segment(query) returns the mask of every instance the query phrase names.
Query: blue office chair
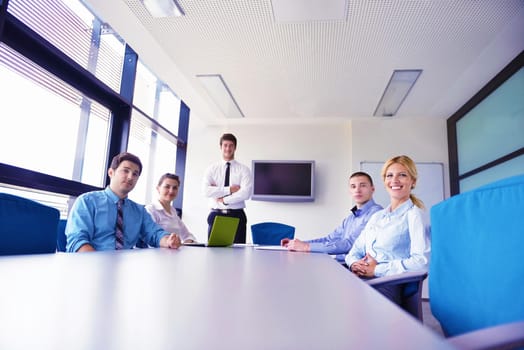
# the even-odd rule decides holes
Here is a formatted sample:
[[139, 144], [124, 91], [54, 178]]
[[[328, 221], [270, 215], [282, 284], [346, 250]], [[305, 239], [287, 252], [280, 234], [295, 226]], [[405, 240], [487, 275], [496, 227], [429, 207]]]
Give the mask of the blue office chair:
[[280, 241], [284, 238], [288, 238], [293, 239], [295, 232], [295, 227], [288, 225], [280, 223], [272, 222], [264, 222], [251, 225], [252, 238], [253, 244], [266, 245], [280, 245]]
[[444, 333], [456, 347], [473, 349], [512, 348], [524, 345], [524, 265], [522, 259], [522, 249], [524, 241], [524, 174], [495, 182], [452, 197], [431, 207], [432, 237], [432, 251], [429, 275], [429, 286], [431, 311], [440, 324]]
[[0, 255], [32, 254], [45, 253], [52, 253], [56, 252], [57, 242], [57, 227], [59, 219], [59, 210], [22, 197], [4, 193], [0, 193]]
[[388, 285], [402, 285], [402, 297], [400, 306], [407, 312], [420, 321], [423, 322], [422, 301], [422, 291], [423, 281], [427, 278], [428, 274], [427, 271], [419, 271], [417, 272], [408, 272], [391, 276], [387, 276], [371, 279], [366, 281], [367, 284], [376, 287]]
[[61, 252], [65, 252], [66, 251], [67, 239], [65, 233], [65, 228], [67, 223], [67, 219], [60, 219], [57, 228], [57, 251]]

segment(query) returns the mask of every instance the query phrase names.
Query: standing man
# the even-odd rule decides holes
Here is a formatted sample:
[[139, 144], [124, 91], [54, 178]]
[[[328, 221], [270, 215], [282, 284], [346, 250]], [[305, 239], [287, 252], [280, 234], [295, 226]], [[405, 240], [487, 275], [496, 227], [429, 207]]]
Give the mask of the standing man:
[[67, 242], [66, 251], [71, 252], [79, 252], [100, 250], [131, 249], [136, 245], [139, 239], [154, 247], [162, 247], [175, 249], [180, 246], [180, 239], [177, 234], [167, 232], [155, 223], [143, 206], [127, 198], [129, 193], [134, 189], [142, 170], [142, 165], [138, 157], [130, 153], [125, 152], [115, 156], [112, 160], [108, 173], [110, 183], [105, 190], [88, 192], [79, 196], [74, 204], [67, 222], [66, 231]]
[[237, 143], [237, 139], [233, 134], [225, 133], [220, 137], [220, 146], [222, 154], [222, 161], [212, 165], [206, 170], [203, 187], [205, 196], [209, 199], [209, 205], [211, 209], [207, 219], [208, 223], [208, 238], [216, 215], [235, 217], [240, 219], [234, 242], [237, 243], [246, 243], [246, 232], [247, 218], [244, 211], [245, 205], [245, 201], [250, 198], [252, 191], [252, 178], [250, 169], [234, 159]]
[[312, 252], [317, 252], [335, 255], [336, 260], [345, 266], [345, 256], [349, 251], [371, 216], [376, 212], [382, 209], [381, 205], [376, 204], [372, 198], [374, 190], [373, 182], [371, 176], [364, 172], [354, 172], [349, 179], [349, 191], [355, 203], [348, 216], [343, 220], [342, 224], [331, 233], [324, 237], [306, 241], [302, 241], [298, 239], [292, 239], [286, 238], [281, 241], [281, 245], [291, 251]]

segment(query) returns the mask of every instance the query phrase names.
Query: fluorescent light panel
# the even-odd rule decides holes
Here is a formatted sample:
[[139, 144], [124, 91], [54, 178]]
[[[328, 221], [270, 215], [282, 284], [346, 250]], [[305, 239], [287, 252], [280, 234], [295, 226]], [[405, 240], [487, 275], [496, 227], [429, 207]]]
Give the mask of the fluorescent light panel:
[[244, 116], [226, 84], [220, 74], [214, 74], [210, 75], [197, 75], [197, 77], [206, 89], [208, 93], [227, 118], [243, 118]]
[[276, 22], [296, 22], [319, 21], [330, 21], [337, 20], [342, 21], [346, 20], [348, 9], [348, 1], [346, 0], [271, 0], [274, 18]]
[[394, 70], [389, 82], [384, 92], [374, 113], [374, 116], [385, 116], [390, 117], [395, 115], [423, 70]]
[[140, 0], [151, 15], [151, 16], [156, 18], [173, 17], [179, 17], [184, 15], [183, 11], [179, 4], [174, 0]]

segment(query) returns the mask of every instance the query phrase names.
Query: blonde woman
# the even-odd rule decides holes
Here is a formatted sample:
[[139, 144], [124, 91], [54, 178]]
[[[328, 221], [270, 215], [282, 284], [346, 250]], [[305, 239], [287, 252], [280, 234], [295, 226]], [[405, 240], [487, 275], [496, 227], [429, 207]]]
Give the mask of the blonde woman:
[[[351, 272], [362, 278], [371, 278], [398, 274], [409, 271], [418, 271], [427, 269], [428, 259], [430, 248], [426, 238], [422, 212], [424, 206], [421, 200], [411, 193], [416, 185], [418, 175], [415, 163], [408, 156], [403, 155], [392, 158], [385, 162], [381, 174], [385, 186], [390, 198], [390, 204], [384, 209], [376, 213], [371, 217], [366, 226], [348, 254], [345, 260]], [[402, 291], [400, 286], [376, 288], [393, 302], [399, 303]]]

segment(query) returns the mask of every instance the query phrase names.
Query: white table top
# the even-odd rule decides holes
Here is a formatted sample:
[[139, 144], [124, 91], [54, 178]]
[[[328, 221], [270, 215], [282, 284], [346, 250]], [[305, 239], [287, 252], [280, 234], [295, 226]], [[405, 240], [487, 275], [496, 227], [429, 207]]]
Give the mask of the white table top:
[[182, 247], [178, 250], [152, 249], [127, 251], [0, 257], [0, 349], [273, 349], [452, 349], [451, 345], [385, 299], [326, 255], [256, 250], [252, 248], [220, 248]]

